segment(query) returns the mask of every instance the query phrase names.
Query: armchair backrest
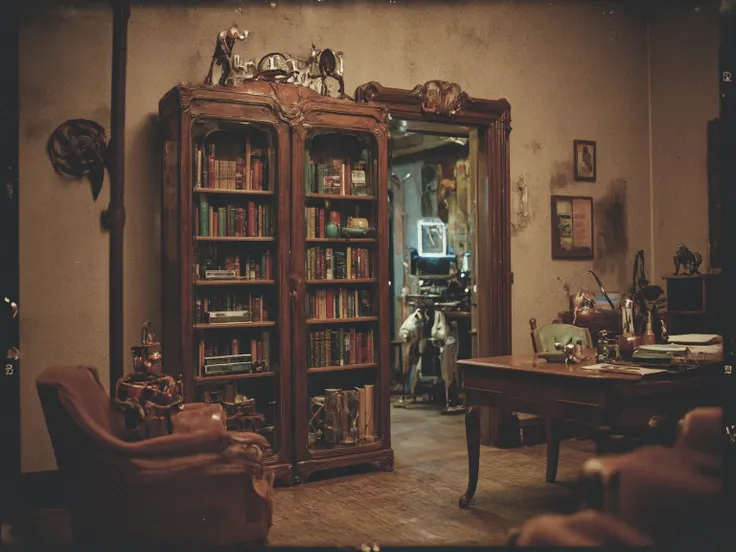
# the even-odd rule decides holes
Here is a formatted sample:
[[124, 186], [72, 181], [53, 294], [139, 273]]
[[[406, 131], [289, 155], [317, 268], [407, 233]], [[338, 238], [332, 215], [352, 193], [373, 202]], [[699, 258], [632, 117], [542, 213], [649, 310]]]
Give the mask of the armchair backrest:
[[105, 445], [114, 447], [122, 444], [121, 438], [124, 426], [123, 414], [115, 408], [100, 382], [98, 373], [95, 368], [83, 366], [54, 366], [43, 371], [36, 379], [37, 391], [40, 399], [58, 466], [62, 472], [77, 472], [85, 469], [85, 463], [94, 461], [94, 452]]
[[589, 348], [593, 346], [591, 335], [588, 329], [568, 324], [558, 323], [553, 323], [545, 325], [540, 328], [536, 328], [536, 322], [531, 327], [531, 334], [532, 342], [535, 352], [540, 353], [555, 352], [555, 342], [565, 344], [572, 339], [573, 343], [582, 342], [583, 347]]

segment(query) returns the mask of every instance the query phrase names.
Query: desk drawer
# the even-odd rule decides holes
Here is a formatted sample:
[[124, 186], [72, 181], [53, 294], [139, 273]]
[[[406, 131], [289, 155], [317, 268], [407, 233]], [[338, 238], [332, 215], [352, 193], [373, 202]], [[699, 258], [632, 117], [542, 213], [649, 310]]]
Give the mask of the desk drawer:
[[518, 405], [520, 410], [525, 405], [544, 405], [544, 410], [560, 411], [571, 414], [578, 413], [571, 417], [577, 418], [581, 416], [588, 417], [592, 412], [604, 409], [606, 404], [606, 388], [600, 381], [554, 375], [532, 374], [484, 368], [464, 367], [462, 371], [462, 388], [473, 396], [487, 396], [494, 402], [501, 402]]

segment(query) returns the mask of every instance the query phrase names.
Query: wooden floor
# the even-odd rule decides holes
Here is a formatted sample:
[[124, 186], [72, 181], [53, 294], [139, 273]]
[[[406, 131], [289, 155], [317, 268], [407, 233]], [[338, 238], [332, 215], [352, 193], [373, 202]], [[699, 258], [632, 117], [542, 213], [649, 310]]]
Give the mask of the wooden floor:
[[[419, 407], [392, 410], [393, 444], [396, 456], [395, 470], [389, 474], [367, 466], [347, 472], [316, 474], [310, 482], [297, 487], [276, 489], [273, 525], [268, 541], [269, 545], [286, 546], [346, 545], [351, 546], [374, 543], [385, 545], [503, 545], [508, 530], [534, 515], [545, 512], [569, 512], [576, 508], [575, 480], [583, 461], [594, 453], [591, 443], [571, 440], [562, 443], [557, 484], [545, 484], [545, 447], [539, 446], [504, 450], [482, 446], [480, 476], [477, 494], [470, 510], [461, 510], [456, 502], [467, 484], [467, 460], [462, 416], [441, 416], [436, 410]], [[9, 542], [8, 536], [21, 543], [69, 543], [68, 519], [65, 510], [40, 510], [29, 514], [20, 527], [3, 528], [3, 543]]]

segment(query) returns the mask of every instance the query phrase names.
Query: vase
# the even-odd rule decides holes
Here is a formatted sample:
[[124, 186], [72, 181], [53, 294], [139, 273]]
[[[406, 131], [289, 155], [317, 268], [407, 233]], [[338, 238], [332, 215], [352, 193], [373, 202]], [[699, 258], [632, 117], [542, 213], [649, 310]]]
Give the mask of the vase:
[[325, 230], [325, 234], [327, 238], [337, 238], [339, 235], [339, 226], [335, 223], [329, 223], [328, 225], [327, 223]]

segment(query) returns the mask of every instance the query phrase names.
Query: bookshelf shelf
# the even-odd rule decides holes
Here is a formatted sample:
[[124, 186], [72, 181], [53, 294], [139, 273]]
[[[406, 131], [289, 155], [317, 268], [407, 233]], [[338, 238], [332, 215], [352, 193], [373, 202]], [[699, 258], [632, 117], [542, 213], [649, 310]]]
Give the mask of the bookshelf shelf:
[[219, 383], [234, 381], [251, 379], [255, 378], [276, 377], [278, 376], [278, 372], [268, 371], [266, 372], [256, 372], [226, 375], [206, 376], [196, 376], [194, 379], [195, 383], [200, 386], [205, 385], [211, 385]]
[[378, 281], [374, 278], [357, 278], [353, 279], [314, 279], [306, 280], [305, 284], [310, 285], [329, 286], [336, 285], [353, 285], [370, 284], [374, 284]]
[[263, 285], [272, 285], [277, 284], [275, 280], [250, 279], [240, 278], [236, 278], [234, 279], [224, 279], [202, 280], [195, 280], [193, 285], [198, 286], [210, 287], [219, 286], [237, 286], [250, 285], [254, 286]]
[[305, 199], [314, 200], [325, 200], [348, 201], [364, 201], [368, 202], [372, 201], [376, 201], [377, 198], [374, 196], [365, 196], [351, 195], [333, 194], [309, 193], [305, 195]]
[[307, 319], [306, 322], [307, 325], [319, 325], [342, 324], [349, 324], [362, 323], [377, 322], [379, 317], [373, 316], [367, 316], [365, 317], [337, 318], [325, 319]]
[[244, 237], [236, 236], [238, 237], [230, 236], [223, 237], [205, 236], [194, 236], [194, 241], [209, 242], [264, 242], [269, 243], [277, 241], [274, 237]]
[[266, 197], [272, 197], [277, 196], [275, 192], [268, 190], [246, 190], [230, 189], [208, 188], [194, 188], [193, 191], [196, 194], [212, 194], [235, 195], [255, 196]]
[[246, 322], [224, 323], [206, 323], [194, 324], [194, 329], [224, 329], [247, 328], [269, 328], [277, 326], [275, 321], [265, 321], [263, 322]]
[[376, 244], [376, 238], [307, 238], [305, 242], [312, 244], [333, 243], [356, 244]]
[[310, 449], [312, 456], [317, 459], [327, 458], [338, 455], [352, 455], [371, 452], [385, 447], [385, 443], [378, 441], [376, 442], [372, 442], [354, 445], [338, 445], [331, 447], [318, 448]]
[[336, 372], [350, 370], [355, 370], [375, 368], [377, 367], [377, 363], [364, 363], [360, 364], [356, 364], [338, 366], [318, 367], [308, 368], [307, 373], [312, 374], [330, 372]]

